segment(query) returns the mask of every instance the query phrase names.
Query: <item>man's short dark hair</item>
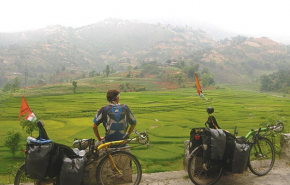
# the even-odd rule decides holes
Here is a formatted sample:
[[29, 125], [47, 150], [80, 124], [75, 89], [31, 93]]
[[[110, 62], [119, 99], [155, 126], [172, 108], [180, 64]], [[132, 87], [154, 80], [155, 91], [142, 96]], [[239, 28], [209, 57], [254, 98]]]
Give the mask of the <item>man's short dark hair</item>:
[[107, 100], [110, 102], [115, 101], [118, 96], [120, 92], [120, 91], [113, 89], [115, 90], [108, 90], [107, 95]]

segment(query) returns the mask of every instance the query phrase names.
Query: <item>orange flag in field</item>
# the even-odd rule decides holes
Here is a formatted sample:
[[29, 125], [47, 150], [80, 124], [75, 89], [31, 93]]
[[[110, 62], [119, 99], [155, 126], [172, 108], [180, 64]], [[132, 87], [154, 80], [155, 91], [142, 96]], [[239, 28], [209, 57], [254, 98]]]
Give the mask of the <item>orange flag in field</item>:
[[30, 112], [31, 111], [23, 95], [20, 111], [19, 115], [19, 119], [20, 121], [20, 117], [28, 112]]
[[200, 97], [204, 97], [202, 93], [202, 91], [197, 75], [196, 71], [195, 73], [195, 77], [196, 83], [197, 93], [198, 93]]

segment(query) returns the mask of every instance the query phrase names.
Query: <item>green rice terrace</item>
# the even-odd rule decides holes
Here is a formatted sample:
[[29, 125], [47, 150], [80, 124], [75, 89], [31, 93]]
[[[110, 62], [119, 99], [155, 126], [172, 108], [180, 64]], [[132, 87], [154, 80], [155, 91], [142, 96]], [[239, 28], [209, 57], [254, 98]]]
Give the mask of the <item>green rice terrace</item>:
[[[207, 102], [198, 96], [195, 88], [182, 88], [175, 90], [166, 91], [162, 90], [154, 92], [153, 87], [146, 91], [136, 92], [121, 92], [120, 102], [128, 105], [138, 121], [136, 127], [139, 132], [146, 130], [150, 137], [150, 149], [145, 146], [130, 144], [132, 152], [141, 162], [143, 173], [149, 173], [180, 170], [183, 169], [184, 141], [189, 139], [189, 134], [192, 128], [197, 127], [204, 127], [204, 124], [207, 119], [206, 106], [212, 106], [215, 110], [215, 116], [220, 126], [225, 129], [233, 133], [234, 127], [237, 126], [240, 135], [245, 135], [252, 128], [264, 127], [267, 123], [274, 124], [277, 120], [281, 120], [285, 126], [284, 132], [288, 132], [288, 117], [290, 110], [290, 99], [286, 97], [272, 95], [226, 87], [214, 89], [204, 89], [205, 98], [211, 99]], [[12, 95], [0, 94], [0, 184], [12, 183], [14, 172], [20, 164], [24, 162], [24, 155], [22, 151], [25, 148], [26, 138], [29, 135], [21, 128], [18, 118], [23, 93], [30, 107], [45, 124], [46, 131], [51, 139], [56, 142], [71, 146], [74, 138], [81, 139], [95, 137], [92, 128], [93, 123], [92, 121], [98, 109], [103, 105], [107, 104], [105, 96], [106, 90], [115, 87], [112, 85], [105, 87], [99, 87], [96, 93], [92, 91], [93, 87], [79, 84], [78, 89], [84, 89], [81, 93], [72, 94], [71, 86], [65, 85], [37, 88], [19, 92]], [[22, 146], [13, 158], [7, 147], [4, 146], [4, 140], [9, 130], [20, 131], [23, 138]], [[34, 131], [32, 136], [37, 137], [39, 132]], [[101, 127], [101, 134], [104, 135], [104, 129]]]

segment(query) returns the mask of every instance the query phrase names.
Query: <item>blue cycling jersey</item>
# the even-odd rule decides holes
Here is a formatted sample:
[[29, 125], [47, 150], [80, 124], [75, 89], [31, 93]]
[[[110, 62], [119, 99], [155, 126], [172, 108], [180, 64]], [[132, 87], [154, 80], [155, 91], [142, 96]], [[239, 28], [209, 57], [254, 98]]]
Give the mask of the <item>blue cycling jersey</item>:
[[96, 125], [98, 125], [102, 122], [104, 126], [106, 131], [105, 142], [121, 140], [126, 133], [129, 124], [132, 125], [136, 124], [136, 120], [132, 113], [127, 105], [123, 104], [111, 104], [101, 108], [98, 112], [93, 121]]

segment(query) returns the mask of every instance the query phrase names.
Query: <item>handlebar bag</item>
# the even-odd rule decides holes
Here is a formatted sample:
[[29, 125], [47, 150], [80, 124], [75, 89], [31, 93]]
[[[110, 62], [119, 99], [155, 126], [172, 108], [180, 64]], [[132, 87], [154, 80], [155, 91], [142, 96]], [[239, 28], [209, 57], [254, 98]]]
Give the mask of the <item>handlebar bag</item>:
[[34, 179], [41, 179], [46, 177], [47, 171], [49, 164], [51, 155], [53, 148], [53, 144], [50, 139], [50, 141], [46, 142], [30, 143], [27, 144], [26, 154], [25, 165], [25, 172], [27, 177]]
[[204, 153], [203, 151], [203, 157], [214, 160], [223, 160], [226, 144], [226, 136], [222, 129], [218, 129], [206, 128], [203, 130], [202, 141]]
[[232, 173], [243, 173], [243, 172], [246, 168], [250, 151], [250, 146], [245, 142], [241, 142], [241, 140], [237, 140], [236, 139], [235, 144], [234, 152], [229, 162], [227, 164], [226, 162], [225, 168], [226, 170]]
[[62, 164], [60, 176], [59, 181], [61, 182], [58, 184], [63, 185], [79, 185], [81, 184], [84, 172], [84, 167], [85, 161], [84, 163], [84, 158], [71, 158], [65, 157]]

